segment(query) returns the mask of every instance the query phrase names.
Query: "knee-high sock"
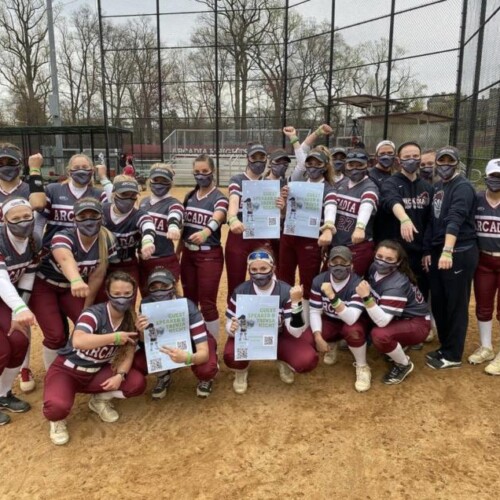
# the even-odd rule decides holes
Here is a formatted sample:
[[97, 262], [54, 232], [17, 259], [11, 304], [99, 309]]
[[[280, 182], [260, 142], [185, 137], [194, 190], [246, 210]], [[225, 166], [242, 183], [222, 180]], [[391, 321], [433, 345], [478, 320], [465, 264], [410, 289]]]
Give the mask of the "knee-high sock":
[[365, 366], [367, 365], [366, 354], [367, 349], [367, 345], [366, 343], [359, 347], [350, 347], [349, 345], [349, 349], [353, 355], [357, 366]]
[[493, 321], [491, 320], [489, 321], [478, 321], [478, 326], [481, 346], [486, 347], [492, 349], [492, 327]]
[[205, 321], [206, 326], [209, 333], [217, 340], [219, 339], [220, 320], [218, 318], [217, 320], [209, 321]]
[[309, 327], [310, 323], [310, 316], [309, 318], [310, 313], [310, 309], [309, 300], [303, 299], [302, 298], [303, 313], [303, 317], [305, 324], [305, 328]]
[[11, 391], [14, 381], [20, 372], [21, 366], [14, 368], [5, 368], [3, 372], [0, 376], [0, 397], [5, 397], [9, 391]]
[[405, 365], [405, 366], [409, 364], [409, 359], [403, 349], [401, 345], [401, 344], [398, 343], [396, 348], [392, 351], [386, 354], [395, 362], [401, 365]]
[[43, 346], [43, 358], [45, 369], [48, 370], [56, 358], [58, 354], [57, 355], [57, 350], [47, 348], [47, 347]]
[[31, 329], [30, 327], [28, 331], [29, 343], [25, 358], [21, 366], [21, 369], [25, 369], [25, 368], [29, 369], [30, 367], [30, 362], [31, 342]]

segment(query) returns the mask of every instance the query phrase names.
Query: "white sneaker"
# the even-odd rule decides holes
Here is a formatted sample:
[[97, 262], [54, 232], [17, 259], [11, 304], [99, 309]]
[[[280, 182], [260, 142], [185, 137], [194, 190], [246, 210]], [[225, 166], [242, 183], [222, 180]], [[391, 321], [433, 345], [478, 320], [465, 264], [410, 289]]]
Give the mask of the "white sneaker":
[[338, 342], [334, 342], [336, 343], [329, 343], [330, 349], [331, 350], [325, 353], [323, 358], [323, 362], [328, 365], [333, 365], [337, 362], [338, 352]]
[[64, 419], [59, 421], [50, 421], [50, 439], [54, 445], [62, 445], [66, 444], [69, 440], [69, 434], [67, 430], [66, 422]]
[[294, 381], [294, 373], [293, 371], [288, 364], [280, 361], [278, 363], [280, 379], [285, 383], [288, 384], [292, 384]]
[[355, 387], [356, 391], [361, 392], [365, 392], [369, 390], [371, 386], [371, 371], [368, 365], [363, 366], [359, 366], [355, 363], [352, 364], [356, 369], [356, 378]]
[[481, 346], [468, 357], [468, 363], [475, 365], [480, 364], [484, 362], [493, 360], [495, 357], [494, 351], [490, 348]]
[[234, 370], [235, 376], [233, 383], [233, 387], [234, 391], [238, 394], [243, 394], [247, 391], [248, 385], [248, 368], [243, 370]]
[[485, 367], [485, 371], [487, 374], [494, 375], [500, 375], [500, 351], [491, 362]]
[[88, 405], [91, 410], [98, 414], [102, 421], [109, 423], [115, 422], [119, 419], [119, 415], [112, 405], [111, 400], [107, 399], [103, 399], [99, 397], [99, 394], [95, 394], [90, 398]]
[[22, 368], [19, 375], [19, 386], [21, 391], [25, 393], [32, 392], [36, 388], [36, 384], [32, 373], [29, 368]]

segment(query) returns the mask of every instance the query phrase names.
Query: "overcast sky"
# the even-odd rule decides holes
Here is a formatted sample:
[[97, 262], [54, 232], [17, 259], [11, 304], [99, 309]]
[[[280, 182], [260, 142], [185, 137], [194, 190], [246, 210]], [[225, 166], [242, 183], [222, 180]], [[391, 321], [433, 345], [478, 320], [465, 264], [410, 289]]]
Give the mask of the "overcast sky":
[[[433, 5], [396, 16], [395, 26], [395, 44], [404, 48], [407, 56], [454, 48], [458, 46], [462, 0], [443, 0], [437, 4], [435, 0], [396, 0], [396, 11], [402, 11], [414, 7], [429, 4]], [[427, 94], [439, 92], [454, 92], [455, 88], [458, 52], [451, 52], [446, 54], [417, 58], [410, 61], [417, 78], [428, 86]], [[391, 0], [336, 0], [335, 27], [342, 28], [364, 20], [371, 19], [390, 13]], [[161, 17], [162, 43], [169, 46], [189, 43], [190, 34], [196, 25], [197, 14], [166, 15]], [[358, 26], [340, 30], [347, 44], [353, 45], [389, 36], [389, 18]], [[109, 15], [124, 14], [154, 14], [156, 9], [156, 0], [102, 0], [103, 13]], [[331, 14], [331, 0], [311, 0], [293, 8], [304, 16], [329, 21]], [[194, 0], [159, 0], [162, 12], [184, 12], [204, 10], [206, 6]], [[63, 14], [68, 14], [86, 3], [97, 10], [97, 0], [62, 0]], [[128, 18], [114, 18], [111, 22], [122, 23], [128, 22]], [[290, 0], [290, 5], [298, 4], [302, 0]]]

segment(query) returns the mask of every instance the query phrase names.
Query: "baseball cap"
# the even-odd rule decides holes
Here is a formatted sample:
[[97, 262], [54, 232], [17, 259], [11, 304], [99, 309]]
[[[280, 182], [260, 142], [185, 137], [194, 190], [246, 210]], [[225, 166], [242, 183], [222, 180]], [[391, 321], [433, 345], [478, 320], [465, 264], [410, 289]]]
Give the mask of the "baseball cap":
[[149, 178], [162, 177], [170, 181], [174, 180], [173, 179], [173, 174], [171, 171], [160, 168], [154, 168], [152, 169], [151, 169], [149, 174]]
[[383, 140], [377, 144], [375, 152], [377, 154], [379, 149], [384, 146], [390, 146], [395, 152], [396, 150], [395, 144], [392, 141], [388, 140]]
[[347, 153], [346, 161], [347, 163], [351, 161], [357, 161], [363, 163], [367, 163], [368, 161], [368, 155], [365, 150], [361, 149], [353, 149]]
[[280, 159], [281, 159], [285, 160], [290, 163], [291, 161], [290, 157], [288, 155], [284, 149], [278, 149], [274, 151], [269, 155], [270, 162], [275, 162]]
[[175, 278], [169, 270], [165, 268], [160, 268], [154, 270], [149, 276], [147, 282], [147, 286], [149, 287], [155, 282], [159, 282], [163, 283], [167, 285], [175, 285]]
[[262, 153], [267, 155], [267, 153], [265, 147], [261, 144], [254, 144], [250, 146], [249, 146], [247, 150], [247, 156], [249, 156], [249, 157], [257, 153]]
[[443, 156], [447, 155], [451, 157], [454, 161], [458, 162], [460, 161], [460, 157], [458, 149], [454, 147], [450, 146], [446, 146], [441, 148], [440, 148], [436, 151], [436, 155], [435, 157], [436, 161], [440, 160]]
[[321, 162], [322, 163], [327, 163], [328, 161], [328, 159], [323, 151], [314, 151], [310, 153], [307, 156], [305, 161], [308, 162], [306, 161], [310, 158], [314, 158]]
[[134, 192], [139, 193], [139, 189], [138, 184], [136, 181], [128, 180], [124, 181], [117, 181], [113, 186], [113, 192], [118, 193], [130, 192], [130, 191]]
[[8, 147], [5, 147], [0, 149], [0, 157], [5, 158], [5, 157], [10, 158], [19, 162], [21, 162], [21, 157], [20, 153], [16, 149]]
[[494, 173], [500, 173], [500, 158], [496, 159], [493, 159], [489, 161], [486, 167], [485, 173], [487, 176]]
[[98, 200], [92, 199], [82, 199], [77, 201], [74, 205], [74, 214], [75, 216], [86, 210], [92, 210], [101, 214], [103, 213], [102, 205]]
[[342, 154], [345, 156], [347, 156], [347, 152], [345, 148], [337, 147], [329, 149], [333, 157], [336, 154]]
[[331, 260], [337, 257], [340, 257], [346, 261], [351, 262], [352, 262], [352, 253], [348, 247], [344, 246], [336, 246], [331, 249], [329, 255], [329, 260]]

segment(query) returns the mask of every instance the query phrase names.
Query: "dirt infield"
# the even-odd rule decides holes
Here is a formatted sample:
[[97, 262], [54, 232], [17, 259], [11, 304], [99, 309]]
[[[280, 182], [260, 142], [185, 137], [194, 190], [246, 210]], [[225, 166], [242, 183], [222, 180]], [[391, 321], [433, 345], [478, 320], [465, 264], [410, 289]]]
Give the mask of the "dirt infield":
[[[460, 369], [438, 373], [425, 366], [423, 353], [435, 344], [411, 354], [416, 369], [401, 386], [385, 386], [380, 381], [387, 365], [371, 347], [368, 355], [373, 377], [372, 389], [367, 393], [359, 394], [354, 391], [354, 370], [350, 353], [341, 351], [338, 363], [332, 368], [321, 363], [313, 373], [296, 377], [295, 385], [287, 386], [280, 381], [276, 365], [270, 362], [256, 362], [251, 366], [248, 393], [240, 397], [232, 392], [232, 375], [222, 363], [212, 396], [205, 401], [195, 397], [196, 382], [189, 369], [174, 374], [174, 383], [165, 399], [156, 403], [150, 399], [151, 377], [147, 393], [141, 397], [115, 403], [122, 417], [116, 424], [104, 424], [87, 407], [88, 395], [79, 395], [68, 421], [71, 439], [68, 445], [56, 448], [49, 440], [47, 423], [41, 413], [44, 371], [41, 354], [41, 332], [34, 329], [32, 363], [37, 383], [37, 390], [24, 398], [34, 407], [28, 414], [12, 415], [12, 423], [0, 429], [0, 459], [2, 466], [0, 498], [33, 499], [158, 499], [247, 499], [287, 498], [320, 499], [346, 498], [361, 499], [480, 499], [494, 496], [500, 485], [498, 467], [494, 457], [500, 454], [500, 420], [495, 409], [500, 391], [500, 378], [486, 376], [480, 367], [465, 365]], [[467, 355], [476, 347], [478, 335], [471, 305], [471, 322], [466, 349]], [[225, 308], [226, 281], [224, 276], [219, 295], [219, 310], [222, 316]], [[500, 347], [498, 325], [495, 321], [494, 346]], [[182, 200], [183, 189], [174, 191]]]

